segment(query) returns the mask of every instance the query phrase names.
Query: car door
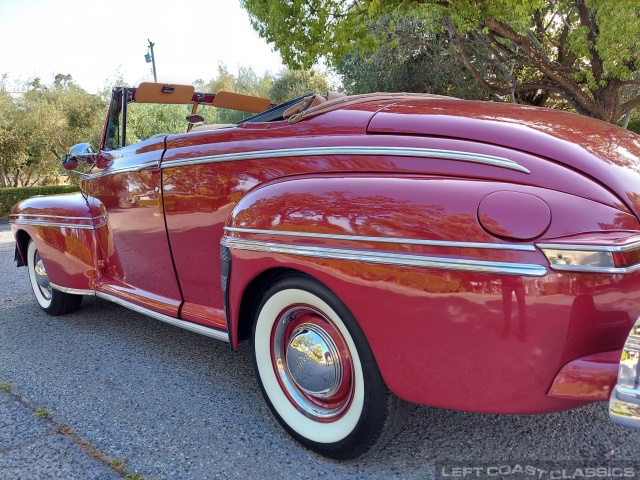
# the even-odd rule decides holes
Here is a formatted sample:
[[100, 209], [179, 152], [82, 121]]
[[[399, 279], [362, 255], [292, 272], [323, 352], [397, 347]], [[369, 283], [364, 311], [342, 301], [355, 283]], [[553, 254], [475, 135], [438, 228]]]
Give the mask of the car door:
[[167, 238], [162, 200], [160, 163], [164, 150], [164, 139], [160, 137], [135, 144], [111, 150], [102, 149], [98, 154], [96, 164], [88, 181], [92, 211], [106, 216], [106, 222], [96, 228], [97, 240], [99, 276], [96, 280], [97, 291], [170, 316], [177, 317], [182, 300], [172, 261], [170, 249]]

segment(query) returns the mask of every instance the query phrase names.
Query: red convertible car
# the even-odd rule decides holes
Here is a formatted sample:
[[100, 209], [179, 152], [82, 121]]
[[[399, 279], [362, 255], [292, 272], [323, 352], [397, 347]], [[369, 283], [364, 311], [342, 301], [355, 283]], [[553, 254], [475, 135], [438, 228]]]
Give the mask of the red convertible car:
[[[98, 150], [81, 143], [63, 158], [63, 165], [81, 174], [81, 193], [29, 198], [15, 206], [11, 216], [18, 266], [27, 266], [37, 303], [54, 316], [78, 309], [83, 295], [95, 295], [165, 322], [230, 343], [233, 350], [244, 340], [251, 340], [254, 369], [266, 401], [283, 427], [305, 446], [333, 458], [352, 458], [380, 445], [396, 431], [412, 403], [477, 412], [523, 414], [552, 412], [608, 400], [613, 420], [635, 427], [640, 421], [639, 395], [640, 297], [640, 137], [619, 127], [574, 114], [532, 107], [411, 94], [311, 95], [277, 106], [264, 99], [228, 93], [202, 94], [187, 86], [146, 83], [136, 88], [115, 89]], [[129, 110], [144, 103], [187, 105], [183, 133], [154, 135], [141, 140], [127, 122]], [[204, 124], [205, 112], [216, 108], [249, 112], [238, 124]]]

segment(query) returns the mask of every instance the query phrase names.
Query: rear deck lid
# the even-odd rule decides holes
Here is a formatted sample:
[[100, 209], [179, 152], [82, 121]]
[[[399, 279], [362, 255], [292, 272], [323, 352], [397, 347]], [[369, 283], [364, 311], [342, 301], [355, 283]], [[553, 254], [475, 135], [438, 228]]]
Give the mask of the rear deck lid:
[[585, 116], [551, 109], [494, 102], [481, 102], [432, 97], [423, 99], [406, 100], [384, 107], [375, 114], [368, 125], [367, 133], [430, 136], [464, 139], [511, 148], [533, 154], [567, 166], [588, 175], [611, 190], [640, 218], [640, 136], [614, 125]]

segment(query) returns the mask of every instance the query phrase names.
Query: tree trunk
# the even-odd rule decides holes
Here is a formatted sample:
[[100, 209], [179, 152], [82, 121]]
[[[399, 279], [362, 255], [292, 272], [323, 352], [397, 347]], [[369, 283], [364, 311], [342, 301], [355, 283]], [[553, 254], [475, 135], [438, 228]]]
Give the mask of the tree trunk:
[[633, 111], [631, 111], [622, 116], [621, 121], [621, 127], [627, 129], [628, 127], [629, 122], [632, 115]]
[[5, 173], [5, 163], [4, 158], [0, 158], [0, 188], [3, 188], [7, 187], [7, 181]]

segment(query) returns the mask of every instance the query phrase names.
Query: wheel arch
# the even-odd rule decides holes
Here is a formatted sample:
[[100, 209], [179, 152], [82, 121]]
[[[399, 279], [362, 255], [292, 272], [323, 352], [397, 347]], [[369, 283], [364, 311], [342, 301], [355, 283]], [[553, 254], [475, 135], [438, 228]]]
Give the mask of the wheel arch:
[[16, 250], [15, 259], [17, 267], [23, 267], [27, 265], [27, 252], [29, 241], [31, 240], [31, 236], [23, 229], [18, 229], [15, 233], [16, 246]]
[[242, 292], [238, 312], [235, 323], [235, 328], [232, 328], [230, 342], [233, 349], [237, 349], [240, 342], [250, 338], [253, 321], [253, 316], [263, 294], [268, 288], [271, 283], [277, 279], [288, 274], [299, 273], [307, 276], [313, 278], [312, 276], [300, 270], [286, 267], [274, 267], [266, 270], [255, 276], [246, 286]]

